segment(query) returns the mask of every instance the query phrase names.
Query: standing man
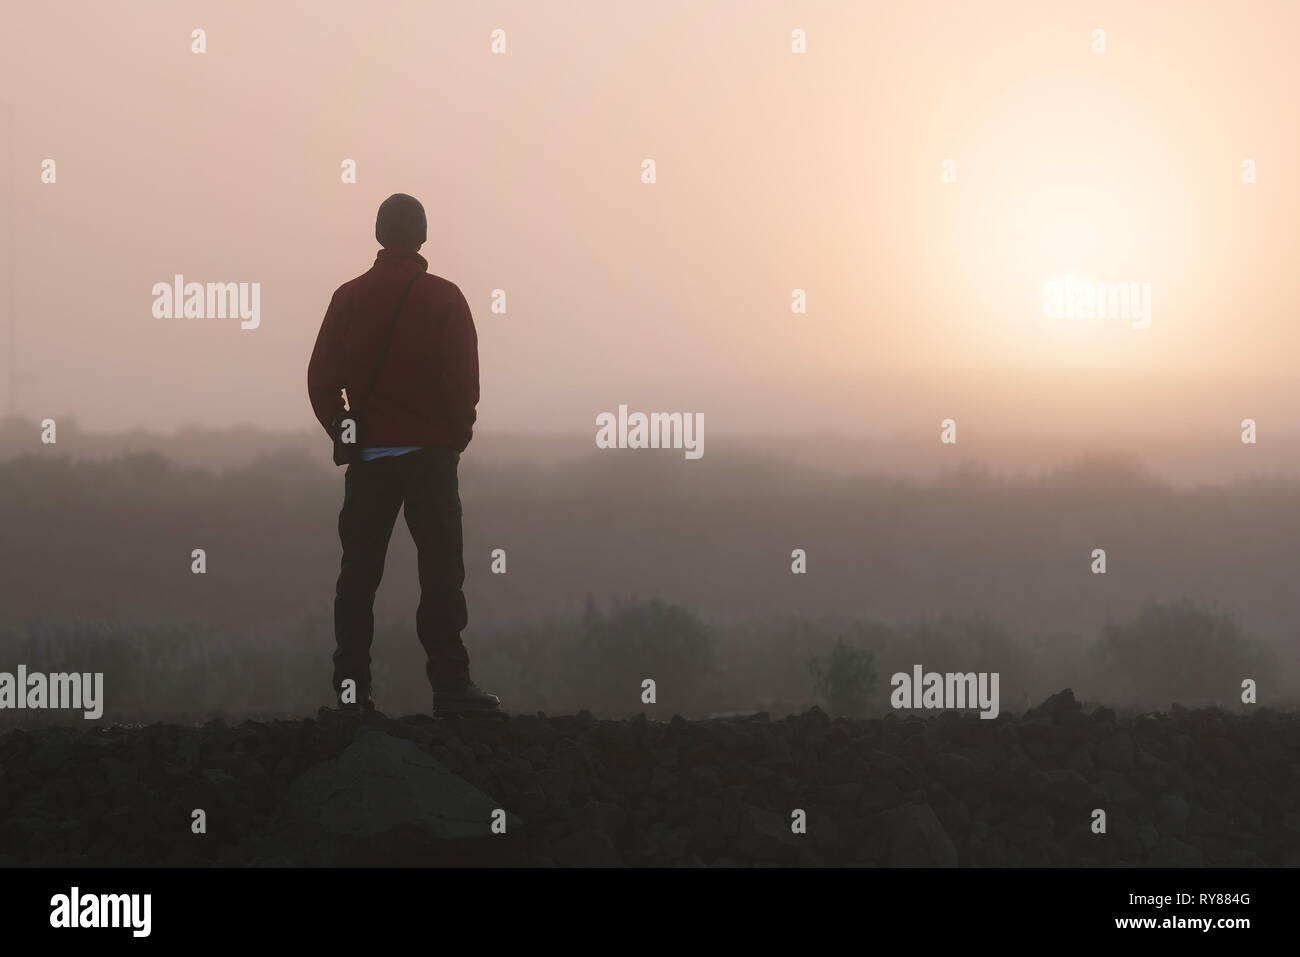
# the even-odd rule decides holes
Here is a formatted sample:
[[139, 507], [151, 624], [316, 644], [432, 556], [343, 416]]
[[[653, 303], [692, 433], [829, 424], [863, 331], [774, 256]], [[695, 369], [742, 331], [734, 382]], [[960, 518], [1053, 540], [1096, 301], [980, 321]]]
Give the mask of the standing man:
[[[424, 209], [415, 198], [398, 192], [380, 205], [374, 234], [382, 247], [371, 270], [336, 289], [321, 326], [308, 369], [309, 394], [315, 416], [334, 438], [347, 390], [349, 414], [359, 409], [359, 453], [346, 470], [344, 502], [339, 517], [342, 560], [334, 604], [335, 642], [333, 684], [342, 709], [372, 711], [370, 652], [374, 630], [373, 605], [398, 511], [404, 507], [405, 520], [417, 547], [421, 597], [416, 617], [417, 635], [427, 655], [426, 672], [432, 687], [434, 715], [498, 710], [500, 701], [472, 684], [461, 632], [467, 626], [461, 515], [457, 473], [459, 458], [471, 439], [479, 395], [477, 338], [468, 303], [455, 283], [427, 273], [427, 261], [417, 252], [428, 234]], [[349, 678], [356, 697], [343, 693]]]

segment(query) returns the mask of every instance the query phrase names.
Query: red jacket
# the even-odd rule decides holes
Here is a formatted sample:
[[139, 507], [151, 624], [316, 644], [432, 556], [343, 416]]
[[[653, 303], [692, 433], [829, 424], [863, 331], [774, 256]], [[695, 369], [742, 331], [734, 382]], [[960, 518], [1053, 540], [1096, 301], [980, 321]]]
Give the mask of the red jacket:
[[[337, 288], [323, 320], [308, 369], [308, 390], [314, 413], [327, 432], [336, 414], [344, 410], [342, 391], [350, 386], [349, 401], [362, 401], [363, 432], [360, 437], [365, 446], [444, 446], [463, 451], [470, 441], [479, 397], [477, 338], [468, 303], [455, 283], [427, 273], [427, 260], [415, 251], [381, 248], [371, 270]], [[405, 286], [417, 274], [393, 331], [392, 343], [369, 399], [362, 396], [381, 350], [385, 332]]]

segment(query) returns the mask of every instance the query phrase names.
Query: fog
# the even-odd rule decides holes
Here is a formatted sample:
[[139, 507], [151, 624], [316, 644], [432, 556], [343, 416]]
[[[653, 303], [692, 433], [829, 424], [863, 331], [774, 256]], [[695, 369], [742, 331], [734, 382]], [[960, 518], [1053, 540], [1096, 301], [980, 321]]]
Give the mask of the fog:
[[[1070, 683], [1095, 700], [1153, 708], [1178, 700], [1233, 704], [1241, 679], [1267, 673], [1270, 703], [1295, 695], [1300, 452], [1296, 263], [1300, 258], [1295, 4], [1088, 3], [901, 4], [717, 0], [653, 4], [391, 3], [382, 9], [348, 3], [28, 5], [8, 10], [0, 50], [5, 174], [0, 482], [0, 630], [6, 658], [103, 662], [112, 716], [295, 712], [324, 699], [342, 481], [306, 398], [306, 364], [332, 290], [372, 265], [376, 206], [397, 190], [421, 198], [429, 215], [428, 268], [460, 285], [475, 317], [483, 378], [476, 437], [462, 460], [470, 655], [513, 707], [635, 711], [635, 699], [606, 698], [599, 671], [634, 664], [583, 656], [620, 628], [701, 638], [649, 663], [683, 679], [664, 699], [685, 712], [804, 707], [816, 700], [807, 661], [843, 636], [871, 650], [882, 675], [928, 651], [937, 665], [1002, 671], [1009, 701], [1036, 700]], [[399, 522], [377, 608], [384, 685], [400, 707], [420, 708], [414, 549]], [[598, 449], [596, 419], [621, 407], [702, 416], [704, 451]], [[153, 288], [176, 282], [257, 284], [256, 317], [165, 318]], [[1123, 315], [1074, 310], [1073, 289], [1094, 282], [1134, 292]], [[192, 550], [207, 554], [206, 574], [191, 574]], [[505, 575], [489, 570], [494, 548], [508, 557]]]
[[[1233, 707], [1241, 679], [1259, 680], [1274, 707], [1297, 698], [1295, 569], [1300, 563], [1300, 479], [1262, 476], [1175, 486], [1130, 457], [1101, 454], [1048, 468], [1006, 474], [974, 460], [925, 472], [881, 458], [879, 471], [829, 470], [804, 464], [796, 453], [721, 443], [693, 462], [673, 450], [656, 458], [553, 440], [541, 451], [520, 437], [497, 437], [466, 453], [461, 469], [470, 624], [465, 637], [477, 671], [517, 708], [626, 714], [640, 707], [635, 690], [648, 672], [664, 683], [659, 708], [697, 715], [729, 710], [796, 710], [817, 702], [808, 664], [841, 638], [872, 652], [879, 678], [914, 666], [1002, 673], [1004, 706], [1014, 710], [1069, 685], [1091, 700], [1135, 708], [1199, 703]], [[0, 582], [0, 640], [6, 660], [64, 662], [73, 669], [104, 669], [113, 716], [303, 713], [326, 699], [341, 480], [318, 436], [201, 432], [124, 436], [71, 431], [56, 444], [0, 462], [0, 526], [5, 529], [5, 574]], [[413, 618], [418, 597], [413, 544], [399, 521], [376, 605], [376, 681], [391, 708], [421, 710], [426, 706]], [[12, 449], [28, 427], [15, 423], [3, 434]], [[204, 550], [205, 573], [193, 574], [194, 548]]]

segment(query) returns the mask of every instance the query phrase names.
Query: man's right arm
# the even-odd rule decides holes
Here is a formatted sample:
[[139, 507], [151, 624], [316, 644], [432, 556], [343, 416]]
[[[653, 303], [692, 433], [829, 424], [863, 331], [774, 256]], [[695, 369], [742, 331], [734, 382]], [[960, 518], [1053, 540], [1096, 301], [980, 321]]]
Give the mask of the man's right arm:
[[342, 394], [344, 386], [343, 357], [343, 334], [346, 318], [341, 288], [332, 298], [320, 328], [308, 369], [308, 391], [314, 414], [328, 434], [331, 421], [344, 409]]

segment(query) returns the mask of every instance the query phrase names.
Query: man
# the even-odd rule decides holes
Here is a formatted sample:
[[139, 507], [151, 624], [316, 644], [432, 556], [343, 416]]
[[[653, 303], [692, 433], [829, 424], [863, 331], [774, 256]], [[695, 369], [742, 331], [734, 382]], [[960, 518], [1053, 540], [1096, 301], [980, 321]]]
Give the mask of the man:
[[[421, 596], [416, 618], [417, 635], [427, 655], [426, 672], [432, 687], [434, 715], [498, 710], [500, 699], [477, 688], [469, 678], [468, 655], [460, 636], [467, 623], [457, 465], [471, 438], [479, 394], [476, 330], [466, 301], [456, 284], [426, 272], [428, 263], [418, 252], [427, 232], [424, 208], [414, 197], [398, 193], [381, 203], [374, 233], [381, 247], [372, 269], [336, 290], [321, 325], [308, 371], [308, 390], [314, 413], [328, 433], [336, 416], [344, 410], [343, 391], [348, 390], [348, 407], [361, 402], [363, 456], [346, 469], [344, 501], [339, 519], [342, 559], [334, 607], [336, 645], [333, 684], [343, 709], [374, 711], [369, 660], [374, 628], [373, 601], [382, 577], [389, 540], [400, 508], [417, 547]], [[355, 698], [343, 693], [348, 679], [354, 682]], [[360, 395], [374, 376], [370, 395]], [[391, 325], [390, 348], [383, 349]]]

